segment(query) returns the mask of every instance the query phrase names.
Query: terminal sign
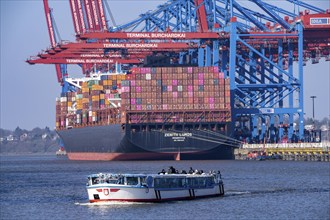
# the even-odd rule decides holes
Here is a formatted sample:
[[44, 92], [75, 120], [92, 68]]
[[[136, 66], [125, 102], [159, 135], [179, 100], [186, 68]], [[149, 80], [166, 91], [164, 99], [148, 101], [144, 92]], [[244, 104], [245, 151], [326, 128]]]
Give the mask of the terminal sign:
[[310, 24], [313, 25], [326, 25], [330, 24], [330, 18], [310, 18]]

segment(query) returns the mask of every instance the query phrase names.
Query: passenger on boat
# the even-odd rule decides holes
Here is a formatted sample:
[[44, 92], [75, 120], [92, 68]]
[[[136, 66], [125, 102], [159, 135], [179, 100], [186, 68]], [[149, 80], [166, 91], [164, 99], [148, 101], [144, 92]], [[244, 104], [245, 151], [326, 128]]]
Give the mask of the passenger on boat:
[[170, 174], [175, 174], [176, 172], [175, 168], [172, 166], [170, 166], [167, 173]]
[[221, 179], [221, 173], [219, 169], [218, 173], [220, 176]]
[[163, 170], [157, 174], [165, 174], [166, 173], [165, 169], [161, 169]]
[[188, 172], [189, 174], [193, 174], [194, 172], [194, 171], [191, 166], [190, 169]]

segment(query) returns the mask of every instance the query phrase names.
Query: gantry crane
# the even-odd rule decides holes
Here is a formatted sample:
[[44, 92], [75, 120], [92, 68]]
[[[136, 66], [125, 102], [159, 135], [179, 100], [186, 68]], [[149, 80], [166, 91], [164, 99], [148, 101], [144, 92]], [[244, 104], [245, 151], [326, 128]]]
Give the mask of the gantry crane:
[[[142, 66], [146, 57], [160, 55], [176, 58], [172, 60], [170, 64], [180, 64], [204, 66], [217, 66], [230, 80], [232, 119], [237, 138], [248, 138], [258, 142], [268, 139], [280, 142], [279, 138], [295, 136], [299, 139], [303, 139], [304, 133], [303, 115], [304, 111], [303, 92], [304, 85], [303, 74], [303, 66], [309, 58], [316, 64], [322, 56], [329, 61], [330, 35], [330, 15], [329, 10], [321, 9], [299, 0], [286, 0], [294, 8], [294, 12], [288, 10], [269, 3], [264, 0], [249, 0], [259, 10], [254, 10], [244, 6], [237, 0], [171, 0], [161, 5], [155, 10], [140, 15], [137, 19], [122, 25], [109, 26], [108, 21], [112, 16], [110, 12], [106, 13], [104, 5], [108, 6], [106, 1], [98, 0], [70, 0], [70, 4], [77, 42], [56, 44], [52, 42], [52, 48], [26, 61], [31, 64], [41, 63], [48, 64], [78, 64], [82, 66], [84, 73], [96, 69], [109, 72], [109, 66], [117, 63]], [[299, 129], [294, 128], [294, 118], [299, 118]], [[294, 62], [298, 63], [297, 71], [293, 71]], [[298, 99], [298, 103], [293, 102]]]

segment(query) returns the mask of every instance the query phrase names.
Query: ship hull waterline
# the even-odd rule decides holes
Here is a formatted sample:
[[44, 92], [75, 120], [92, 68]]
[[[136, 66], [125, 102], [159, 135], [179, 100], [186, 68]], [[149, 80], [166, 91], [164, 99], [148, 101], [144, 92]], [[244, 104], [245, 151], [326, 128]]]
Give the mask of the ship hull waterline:
[[129, 160], [218, 160], [234, 159], [234, 147], [225, 143], [224, 140], [220, 139], [215, 132], [209, 133], [205, 136], [206, 131], [191, 130], [182, 132], [178, 131], [169, 131], [165, 132], [153, 131], [136, 131], [129, 128], [124, 129], [119, 125], [107, 125], [101, 126], [78, 128], [57, 131], [63, 142], [69, 159], [74, 160], [105, 161], [112, 161], [116, 160], [120, 161]]

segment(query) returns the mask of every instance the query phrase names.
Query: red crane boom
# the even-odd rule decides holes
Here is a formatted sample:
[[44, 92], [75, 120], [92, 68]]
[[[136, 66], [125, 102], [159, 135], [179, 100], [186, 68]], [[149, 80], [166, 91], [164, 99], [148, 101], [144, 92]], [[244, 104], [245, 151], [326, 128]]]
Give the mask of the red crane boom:
[[203, 0], [195, 0], [195, 4], [197, 8], [198, 6], [197, 15], [201, 30], [201, 32], [207, 32], [208, 30], [208, 24], [207, 19], [205, 6], [203, 2]]
[[[49, 7], [48, 0], [43, 0], [45, 13], [48, 29], [51, 45], [54, 49], [55, 48], [57, 43], [56, 42], [55, 34], [53, 26], [52, 19], [51, 11]], [[60, 64], [56, 64], [55, 66], [56, 70], [57, 79], [61, 84], [62, 80], [62, 75], [61, 71]]]
[[97, 3], [95, 0], [91, 0], [90, 3], [92, 7], [93, 17], [94, 18], [95, 30], [101, 30], [100, 21], [99, 15], [98, 11], [99, 11]]
[[100, 18], [102, 27], [102, 28], [105, 32], [107, 29], [106, 19], [104, 11], [103, 4], [102, 0], [96, 0], [98, 5]]
[[77, 34], [81, 34], [81, 26], [80, 22], [81, 22], [79, 17], [78, 6], [76, 1], [74, 0], [70, 0], [70, 4], [71, 12], [73, 20], [75, 32]]
[[92, 8], [90, 0], [84, 0], [84, 3], [87, 20], [88, 26], [89, 31], [95, 30], [95, 26], [94, 19], [92, 12], [92, 11], [91, 7]]

